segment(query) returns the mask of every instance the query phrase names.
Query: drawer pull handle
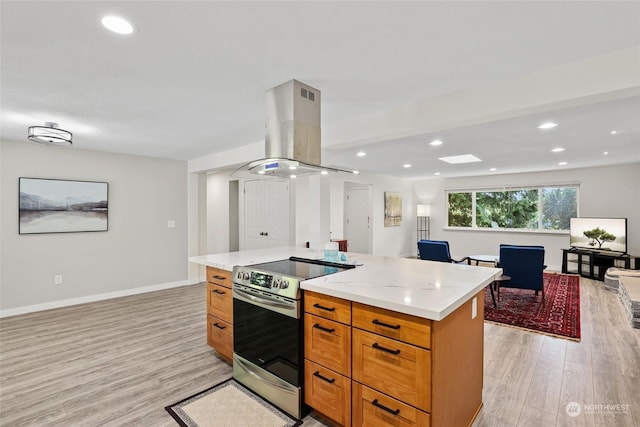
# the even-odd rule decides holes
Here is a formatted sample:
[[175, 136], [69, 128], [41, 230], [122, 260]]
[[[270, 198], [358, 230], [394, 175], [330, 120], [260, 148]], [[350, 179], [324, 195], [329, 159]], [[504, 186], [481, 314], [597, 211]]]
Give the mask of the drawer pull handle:
[[373, 405], [385, 411], [394, 415], [398, 415], [400, 413], [400, 409], [393, 410], [383, 405], [378, 402], [378, 399], [374, 399], [372, 402]]
[[332, 312], [336, 310], [335, 309], [334, 307], [325, 307], [317, 303], [316, 303], [312, 306], [314, 307], [323, 310]]
[[226, 292], [215, 289], [215, 290], [212, 291], [215, 293], [221, 295], [225, 294]]
[[320, 371], [316, 371], [313, 375], [329, 383], [334, 383], [336, 378], [330, 379], [326, 377], [325, 377], [318, 372]]
[[374, 343], [372, 346], [373, 348], [390, 353], [396, 355], [397, 355], [400, 353], [400, 349], [392, 350], [388, 348], [381, 346], [377, 343]]
[[377, 319], [375, 319], [371, 322], [374, 324], [385, 327], [397, 330], [400, 329], [401, 325], [393, 325], [382, 322]]
[[226, 329], [226, 326], [219, 325], [217, 322], [212, 325], [216, 327], [221, 330]]
[[330, 328], [332, 329], [326, 328], [324, 327], [316, 323], [316, 324], [313, 325], [313, 328], [319, 329], [326, 332], [331, 333], [333, 333], [335, 330], [335, 328]]

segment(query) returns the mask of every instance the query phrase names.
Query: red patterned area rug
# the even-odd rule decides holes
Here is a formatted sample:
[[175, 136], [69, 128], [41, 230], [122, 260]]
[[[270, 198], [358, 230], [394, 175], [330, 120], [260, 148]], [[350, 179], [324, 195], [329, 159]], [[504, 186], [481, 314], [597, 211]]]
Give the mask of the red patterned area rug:
[[579, 276], [575, 275], [544, 273], [544, 280], [545, 298], [543, 302], [540, 293], [536, 297], [534, 291], [514, 288], [500, 288], [500, 301], [497, 301], [497, 309], [494, 308], [489, 287], [485, 291], [485, 308], [484, 317], [486, 321], [572, 340], [580, 341], [580, 311], [579, 288]]

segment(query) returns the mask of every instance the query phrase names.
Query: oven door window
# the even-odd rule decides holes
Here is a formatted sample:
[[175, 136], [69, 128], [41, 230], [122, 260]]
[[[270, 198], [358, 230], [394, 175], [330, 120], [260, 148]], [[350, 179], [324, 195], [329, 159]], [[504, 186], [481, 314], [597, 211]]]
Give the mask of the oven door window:
[[301, 319], [296, 319], [234, 298], [233, 302], [234, 310], [234, 352], [258, 366], [270, 372], [295, 386], [301, 386], [302, 376], [302, 368], [298, 366], [301, 359], [301, 340], [302, 334]]

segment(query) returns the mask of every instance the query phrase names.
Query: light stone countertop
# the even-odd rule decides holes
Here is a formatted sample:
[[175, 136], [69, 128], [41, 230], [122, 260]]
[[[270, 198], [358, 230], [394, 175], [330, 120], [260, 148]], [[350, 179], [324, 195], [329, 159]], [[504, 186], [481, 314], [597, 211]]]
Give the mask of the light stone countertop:
[[[501, 274], [502, 269], [436, 262], [411, 259], [351, 253], [347, 252], [347, 263], [356, 263], [357, 267], [349, 270], [304, 281], [300, 284], [303, 289], [395, 311], [435, 320], [441, 320], [474, 296]], [[321, 259], [323, 255], [321, 251], [295, 247], [283, 247], [189, 257], [190, 262], [232, 271], [234, 265], [247, 265], [284, 259], [293, 256], [316, 259]], [[484, 304], [483, 299], [477, 304]]]

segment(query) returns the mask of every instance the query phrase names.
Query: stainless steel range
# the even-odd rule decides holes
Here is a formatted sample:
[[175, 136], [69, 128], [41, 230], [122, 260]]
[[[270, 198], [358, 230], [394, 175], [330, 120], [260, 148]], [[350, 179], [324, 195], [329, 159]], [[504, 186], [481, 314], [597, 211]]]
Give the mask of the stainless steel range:
[[300, 419], [305, 414], [303, 384], [304, 375], [303, 308], [300, 286], [301, 281], [345, 270], [354, 266], [301, 258], [292, 257], [288, 259], [248, 266], [235, 266], [233, 271], [234, 348], [233, 365], [233, 377], [238, 381], [294, 417]]

